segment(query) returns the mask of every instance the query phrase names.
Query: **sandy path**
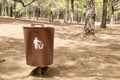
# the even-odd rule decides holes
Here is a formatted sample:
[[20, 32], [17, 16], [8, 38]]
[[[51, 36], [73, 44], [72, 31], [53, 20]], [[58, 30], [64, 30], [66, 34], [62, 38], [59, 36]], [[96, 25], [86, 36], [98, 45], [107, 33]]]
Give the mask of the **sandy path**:
[[30, 74], [30, 73], [35, 67], [30, 66], [26, 65], [25, 52], [24, 48], [23, 33], [22, 26], [29, 26], [29, 24], [22, 24], [18, 22], [11, 22], [13, 23], [5, 24], [0, 24], [0, 57], [4, 58], [7, 61], [0, 63], [0, 80], [120, 80], [120, 27], [114, 28], [116, 27], [111, 27], [106, 30], [98, 29], [96, 34], [97, 38], [98, 39], [94, 40], [87, 38], [83, 38], [82, 35], [78, 35], [81, 31], [82, 29], [80, 25], [58, 26], [56, 24], [55, 28], [56, 32], [55, 33], [55, 41], [54, 60], [54, 64], [50, 66], [50, 68], [46, 76], [42, 77], [36, 77], [28, 75]]

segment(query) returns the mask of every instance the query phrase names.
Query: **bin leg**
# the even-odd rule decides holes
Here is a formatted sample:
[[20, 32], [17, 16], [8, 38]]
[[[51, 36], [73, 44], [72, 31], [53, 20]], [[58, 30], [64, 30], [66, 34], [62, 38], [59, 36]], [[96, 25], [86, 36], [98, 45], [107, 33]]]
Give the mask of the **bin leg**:
[[41, 67], [37, 67], [36, 74], [38, 75], [42, 75], [42, 68]]
[[32, 71], [31, 75], [36, 76], [41, 76], [46, 74], [48, 70], [48, 66], [44, 66], [46, 67], [38, 67]]
[[41, 72], [41, 74], [46, 74], [48, 70], [48, 66], [44, 66], [46, 67], [42, 67]]

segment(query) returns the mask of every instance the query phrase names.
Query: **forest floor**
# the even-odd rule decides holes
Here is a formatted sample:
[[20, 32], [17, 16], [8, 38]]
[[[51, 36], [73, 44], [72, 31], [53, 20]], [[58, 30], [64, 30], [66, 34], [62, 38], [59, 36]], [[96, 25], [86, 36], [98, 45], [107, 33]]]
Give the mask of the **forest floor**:
[[32, 21], [12, 20], [13, 19], [0, 18], [0, 60], [4, 59], [5, 61], [0, 62], [0, 80], [120, 80], [120, 25], [109, 26], [105, 29], [102, 29], [98, 27], [96, 27], [96, 38], [94, 39], [91, 37], [83, 37], [82, 31], [84, 25], [72, 24], [67, 24], [63, 25], [59, 23], [61, 25], [51, 24], [55, 29], [55, 33], [54, 54], [54, 62], [50, 67], [48, 72], [46, 76], [40, 77], [31, 76], [30, 74], [32, 70], [33, 70], [37, 67], [29, 66], [26, 63], [25, 51], [24, 47], [23, 26], [30, 26], [31, 23], [35, 23]]

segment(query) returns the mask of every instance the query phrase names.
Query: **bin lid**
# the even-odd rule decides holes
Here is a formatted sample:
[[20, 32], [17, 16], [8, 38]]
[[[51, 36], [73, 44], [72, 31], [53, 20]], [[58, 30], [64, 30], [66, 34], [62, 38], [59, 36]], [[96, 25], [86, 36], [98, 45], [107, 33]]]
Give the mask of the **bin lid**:
[[49, 30], [49, 28], [54, 29], [54, 27], [33, 27], [27, 26], [23, 26], [24, 29], [44, 29], [48, 28]]

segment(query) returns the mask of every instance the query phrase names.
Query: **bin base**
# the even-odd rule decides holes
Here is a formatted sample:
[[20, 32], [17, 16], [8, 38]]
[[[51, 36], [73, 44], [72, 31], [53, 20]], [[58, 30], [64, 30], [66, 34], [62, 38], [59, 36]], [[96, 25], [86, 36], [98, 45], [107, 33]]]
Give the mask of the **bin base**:
[[30, 74], [30, 75], [39, 77], [40, 76], [44, 76], [47, 72], [49, 67], [47, 66], [43, 67], [38, 67], [33, 70]]

